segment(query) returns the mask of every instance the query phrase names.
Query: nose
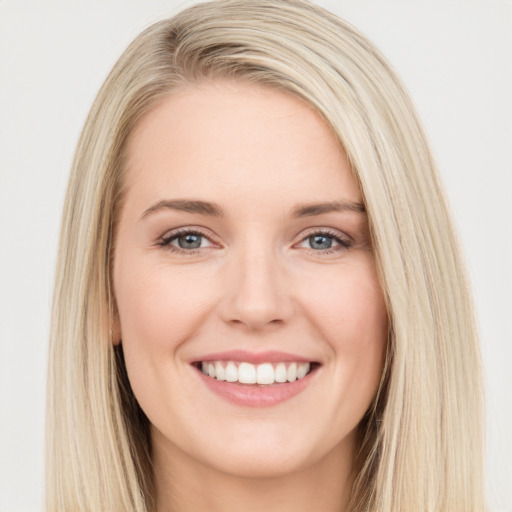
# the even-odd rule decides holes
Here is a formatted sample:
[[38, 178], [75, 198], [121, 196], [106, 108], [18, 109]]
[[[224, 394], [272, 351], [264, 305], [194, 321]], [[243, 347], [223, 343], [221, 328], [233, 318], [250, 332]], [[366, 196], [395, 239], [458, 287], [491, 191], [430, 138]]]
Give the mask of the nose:
[[219, 305], [220, 315], [224, 321], [234, 326], [242, 326], [250, 330], [255, 331], [286, 324], [293, 314], [293, 304], [290, 287], [275, 255], [268, 250], [260, 250], [258, 251], [250, 251], [233, 258], [229, 265], [229, 269], [226, 276], [223, 299]]

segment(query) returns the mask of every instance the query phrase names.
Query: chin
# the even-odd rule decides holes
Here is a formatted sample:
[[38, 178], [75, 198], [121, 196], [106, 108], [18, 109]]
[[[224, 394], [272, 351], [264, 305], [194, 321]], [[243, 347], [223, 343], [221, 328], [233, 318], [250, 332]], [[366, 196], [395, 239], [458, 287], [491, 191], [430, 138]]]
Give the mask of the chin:
[[247, 449], [243, 452], [240, 448], [233, 449], [233, 452], [228, 451], [224, 456], [222, 461], [216, 459], [208, 461], [211, 468], [234, 477], [247, 478], [276, 478], [291, 474], [306, 468], [310, 462], [302, 454], [294, 453], [282, 453], [278, 456], [268, 448], [264, 450]]
[[232, 432], [220, 444], [218, 439], [212, 439], [212, 444], [204, 446], [200, 455], [203, 459], [203, 463], [224, 473], [234, 476], [249, 478], [269, 478], [278, 477], [304, 470], [318, 462], [329, 450], [330, 446], [324, 446], [319, 442], [314, 442], [314, 435], [306, 435], [307, 429], [294, 435], [292, 431], [279, 428], [277, 432], [273, 429], [264, 429], [262, 425], [255, 425], [253, 429], [240, 429], [237, 433]]

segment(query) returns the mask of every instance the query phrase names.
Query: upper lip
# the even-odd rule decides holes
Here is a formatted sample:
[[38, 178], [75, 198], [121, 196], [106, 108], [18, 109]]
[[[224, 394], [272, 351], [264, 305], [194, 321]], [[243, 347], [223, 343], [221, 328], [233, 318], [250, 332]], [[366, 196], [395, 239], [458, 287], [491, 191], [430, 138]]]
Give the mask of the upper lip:
[[228, 351], [205, 354], [190, 361], [191, 364], [206, 361], [218, 361], [223, 360], [227, 361], [248, 362], [254, 364], [258, 364], [268, 362], [315, 362], [313, 359], [296, 354], [278, 351], [251, 352], [243, 350], [231, 350], [233, 351]]

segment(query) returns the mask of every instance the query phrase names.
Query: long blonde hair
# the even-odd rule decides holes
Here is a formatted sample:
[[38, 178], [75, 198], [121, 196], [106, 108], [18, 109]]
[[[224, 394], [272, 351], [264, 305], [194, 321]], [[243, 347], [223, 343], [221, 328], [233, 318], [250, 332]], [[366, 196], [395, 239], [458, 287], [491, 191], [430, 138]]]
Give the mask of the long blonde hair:
[[47, 417], [47, 510], [52, 512], [149, 511], [154, 510], [149, 425], [131, 393], [121, 351], [114, 348], [112, 331], [116, 312], [111, 271], [118, 212], [123, 199], [123, 159], [127, 138], [140, 117], [178, 87], [218, 77], [247, 81], [287, 91], [312, 105], [333, 129], [344, 147], [361, 188], [368, 214], [378, 270], [391, 324], [386, 365], [379, 393], [360, 425], [359, 472], [353, 490], [350, 510], [384, 512], [483, 512], [483, 402], [478, 345], [470, 295], [456, 238], [435, 166], [423, 132], [405, 89], [375, 47], [351, 26], [320, 7], [303, 0], [221, 0], [196, 5], [167, 20], [156, 23], [138, 36], [117, 62], [95, 100], [78, 144], [65, 201], [57, 270], [51, 331]]

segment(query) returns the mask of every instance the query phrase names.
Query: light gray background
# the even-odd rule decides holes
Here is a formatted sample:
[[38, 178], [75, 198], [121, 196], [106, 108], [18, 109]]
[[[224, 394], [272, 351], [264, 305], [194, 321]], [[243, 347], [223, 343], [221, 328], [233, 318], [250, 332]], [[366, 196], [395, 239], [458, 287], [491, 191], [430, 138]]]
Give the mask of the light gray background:
[[[129, 42], [147, 25], [191, 3], [166, 0], [0, 0], [1, 220], [0, 471], [0, 512], [40, 511], [42, 502], [45, 380], [50, 307], [61, 210], [74, 147], [89, 108], [108, 71]], [[318, 2], [354, 23], [382, 49], [409, 87], [432, 141], [460, 231], [475, 292], [485, 366], [488, 406], [488, 487], [491, 512], [512, 511], [512, 271], [512, 65], [512, 3], [508, 0], [335, 0]]]

